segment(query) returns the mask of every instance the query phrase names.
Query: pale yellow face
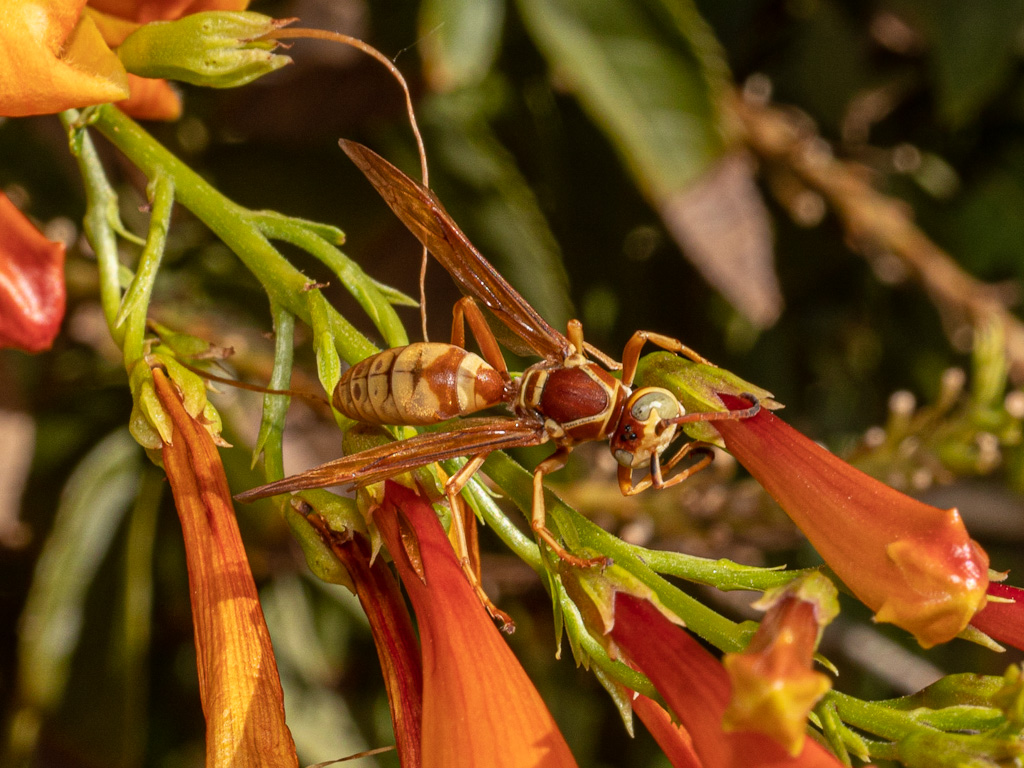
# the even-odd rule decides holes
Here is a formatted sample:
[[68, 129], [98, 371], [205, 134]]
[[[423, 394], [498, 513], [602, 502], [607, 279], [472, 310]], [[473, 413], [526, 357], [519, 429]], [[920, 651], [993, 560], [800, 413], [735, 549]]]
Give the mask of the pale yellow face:
[[646, 387], [633, 392], [627, 401], [617, 429], [610, 442], [610, 448], [616, 460], [623, 466], [635, 469], [649, 467], [652, 456], [659, 455], [668, 447], [676, 433], [676, 424], [668, 425], [659, 433], [658, 426], [663, 420], [682, 415], [683, 408], [674, 395], [667, 390], [655, 387]]

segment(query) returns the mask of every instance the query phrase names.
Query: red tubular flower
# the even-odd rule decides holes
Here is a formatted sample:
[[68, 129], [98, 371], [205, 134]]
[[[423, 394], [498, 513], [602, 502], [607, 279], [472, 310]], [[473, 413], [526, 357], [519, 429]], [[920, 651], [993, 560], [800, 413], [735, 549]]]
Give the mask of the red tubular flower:
[[32, 353], [49, 349], [59, 329], [65, 310], [64, 260], [64, 244], [52, 242], [43, 236], [4, 194], [0, 191], [0, 347], [15, 347]]
[[313, 519], [313, 523], [347, 570], [370, 626], [385, 681], [400, 764], [405, 768], [421, 767], [422, 671], [419, 647], [410, 615], [396, 579], [382, 557], [372, 560], [368, 542], [361, 535], [344, 535], [329, 529], [324, 521]]
[[[423, 684], [422, 763], [425, 768], [472, 766], [516, 768], [573, 766], [577, 765], [542, 699], [489, 617], [465, 577], [442, 528], [430, 506], [412, 490], [388, 480], [383, 503], [374, 518], [391, 553], [418, 620], [422, 648]], [[410, 551], [415, 551], [415, 564], [410, 558]]]
[[672, 721], [671, 714], [655, 701], [645, 696], [638, 694], [632, 705], [633, 710], [640, 718], [674, 768], [703, 768], [693, 746], [693, 741], [685, 728]]
[[[875, 621], [894, 623], [912, 633], [924, 648], [950, 640], [963, 630], [984, 602], [988, 578], [988, 558], [983, 549], [970, 538], [956, 509], [942, 510], [913, 499], [864, 474], [764, 410], [746, 420], [709, 422], [719, 431], [728, 449], [795, 521], [825, 561], [863, 603], [875, 611]], [[720, 396], [728, 408], [742, 408], [746, 403], [736, 396]]]
[[[990, 597], [1002, 598], [998, 601], [988, 601], [981, 610], [977, 612], [971, 620], [970, 624], [999, 642], [1019, 649], [1024, 650], [1024, 589], [1000, 583], [990, 583], [987, 592]], [[1014, 602], [1003, 602], [1003, 600], [1011, 600]]]
[[732, 694], [723, 724], [730, 730], [753, 730], [771, 737], [793, 755], [799, 754], [805, 741], [808, 713], [832, 685], [826, 675], [813, 671], [813, 658], [822, 629], [838, 612], [835, 589], [825, 576], [815, 573], [766, 596], [756, 606], [768, 608], [766, 614], [753, 638], [743, 652], [726, 654], [722, 660], [732, 685]]
[[173, 437], [162, 447], [162, 457], [180, 519], [185, 544], [191, 592], [200, 692], [207, 727], [206, 768], [297, 768], [298, 764], [292, 737], [285, 723], [283, 697], [272, 646], [236, 521], [227, 482], [217, 450], [207, 429], [188, 415], [172, 383], [158, 368], [152, 372], [156, 391], [173, 424]]
[[745, 731], [723, 732], [722, 722], [730, 697], [730, 682], [722, 665], [683, 629], [674, 624], [650, 602], [620, 591], [615, 597], [615, 614], [610, 636], [631, 664], [647, 675], [693, 740], [694, 749], [704, 768], [839, 768], [840, 762], [816, 741], [806, 740], [798, 756], [792, 756], [777, 743], [763, 734]]

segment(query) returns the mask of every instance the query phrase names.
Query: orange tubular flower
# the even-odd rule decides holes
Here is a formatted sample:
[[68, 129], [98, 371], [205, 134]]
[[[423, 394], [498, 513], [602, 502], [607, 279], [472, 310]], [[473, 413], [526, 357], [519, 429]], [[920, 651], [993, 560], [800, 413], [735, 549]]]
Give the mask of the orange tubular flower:
[[419, 624], [423, 665], [422, 765], [426, 768], [474, 766], [493, 768], [554, 768], [577, 765], [546, 706], [479, 601], [461, 569], [452, 548], [433, 510], [415, 491], [388, 480], [383, 504], [374, 517], [406, 588]]
[[65, 311], [64, 260], [64, 244], [52, 242], [43, 236], [4, 194], [0, 191], [0, 348], [13, 347], [29, 352], [37, 352], [49, 349], [59, 329]]
[[[942, 510], [913, 499], [864, 474], [764, 410], [746, 420], [711, 422], [721, 435], [727, 448], [795, 521], [825, 561], [863, 603], [875, 611], [875, 621], [894, 623], [910, 632], [924, 648], [950, 640], [964, 629], [984, 603], [988, 581], [988, 558], [983, 549], [970, 538], [956, 509]], [[724, 394], [721, 401], [729, 408], [744, 407], [745, 400]]]
[[815, 573], [766, 596], [755, 605], [768, 611], [744, 652], [727, 654], [722, 659], [732, 685], [732, 694], [724, 722], [727, 730], [753, 730], [771, 737], [793, 755], [799, 754], [805, 741], [808, 714], [816, 703], [832, 687], [828, 676], [812, 670], [814, 655], [823, 626], [833, 619], [838, 612], [835, 589], [825, 576]]
[[201, 698], [207, 726], [206, 768], [298, 768], [293, 740], [285, 722], [282, 692], [270, 639], [238, 529], [226, 479], [217, 449], [206, 429], [187, 413], [173, 385], [158, 368], [153, 371], [156, 392], [173, 423], [173, 438], [162, 446], [162, 456], [182, 527], [188, 565]]
[[684, 630], [674, 624], [650, 602], [621, 591], [615, 597], [615, 614], [610, 636], [630, 663], [648, 676], [692, 739], [694, 749], [704, 768], [837, 768], [842, 764], [816, 741], [806, 740], [798, 756], [791, 755], [773, 740], [763, 734], [744, 731], [724, 732], [722, 722], [730, 697], [730, 683], [724, 667]]
[[[989, 601], [971, 620], [971, 625], [980, 630], [999, 642], [1019, 649], [1024, 650], [1024, 589], [999, 583], [992, 583], [988, 585], [987, 595], [1001, 599], [997, 601]], [[1014, 602], [1003, 602], [1010, 599]]]

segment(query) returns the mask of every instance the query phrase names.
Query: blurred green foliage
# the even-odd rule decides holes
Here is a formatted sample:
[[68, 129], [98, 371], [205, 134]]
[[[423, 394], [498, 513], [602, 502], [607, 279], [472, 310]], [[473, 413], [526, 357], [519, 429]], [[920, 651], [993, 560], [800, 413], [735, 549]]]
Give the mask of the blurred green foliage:
[[[869, 442], [861, 464], [912, 489], [923, 466], [948, 485], [932, 497], [960, 510], [998, 568], [1022, 568], [1024, 459], [1019, 448], [1019, 403], [1005, 399], [1005, 365], [998, 345], [974, 361], [976, 397], [944, 402], [943, 370], [966, 365], [973, 332], [885, 259], [862, 260], [834, 216], [795, 217], [782, 175], [767, 174], [738, 192], [741, 205], [710, 195], [730, 229], [769, 224], [783, 309], [775, 324], [758, 328], [734, 297], [751, 288], [733, 274], [717, 291], [680, 251], [667, 208], [743, 141], [723, 115], [723, 99], [746, 83], [809, 115], [837, 155], [855, 160], [968, 273], [1014, 297], [1024, 276], [1024, 84], [1020, 64], [1024, 2], [769, 0], [519, 0], [394, 2], [296, 0], [253, 4], [257, 11], [357, 34], [393, 57], [413, 85], [426, 136], [432, 186], [478, 247], [553, 325], [580, 315], [592, 343], [614, 354], [636, 328], [675, 335], [717, 363], [774, 392], [791, 424], [837, 448], [847, 448], [871, 425], [889, 422], [882, 439]], [[5, 736], [37, 744], [35, 766], [192, 766], [202, 764], [202, 735], [183, 554], [173, 512], [124, 434], [132, 404], [119, 354], [105, 336], [94, 260], [81, 235], [83, 189], [58, 120], [51, 116], [0, 123], [0, 185], [53, 236], [68, 238], [69, 317], [53, 351], [36, 357], [0, 352], [0, 410], [31, 416], [30, 431], [1, 427], [5, 453], [33, 456], [28, 473], [7, 472], [0, 526], [0, 691]], [[348, 234], [347, 252], [374, 278], [416, 296], [419, 250], [336, 146], [338, 136], [365, 141], [408, 169], [416, 163], [399, 91], [380, 66], [347, 50], [300, 42], [289, 52], [296, 64], [237, 91], [184, 88], [186, 116], [176, 124], [150, 126], [161, 141], [225, 194], [245, 206], [335, 224]], [[282, 667], [290, 719], [303, 761], [327, 760], [388, 742], [390, 728], [371, 641], [358, 609], [344, 590], [313, 580], [277, 512], [268, 503], [238, 510]], [[270, 378], [270, 309], [255, 280], [205, 228], [177, 209], [154, 294], [153, 315], [166, 326], [236, 349], [231, 365], [249, 381]], [[561, 724], [581, 766], [664, 766], [648, 736], [627, 739], [594, 678], [553, 657], [547, 597], [521, 565], [495, 553], [487, 586], [519, 624], [513, 644]], [[643, 526], [651, 546], [682, 543], [701, 554], [796, 566], [814, 561], [778, 515], [710, 519], [677, 503], [668, 519]], [[224, 454], [235, 491], [258, 484], [246, 454], [259, 426], [259, 400], [228, 391], [218, 402], [233, 450]], [[845, 671], [838, 686], [860, 695], [906, 694], [907, 679], [884, 679], [840, 646], [827, 650]], [[108, 147], [100, 145], [130, 229], [145, 232], [143, 180]], [[928, 669], [998, 673], [1013, 660], [957, 643], [913, 662]], [[612, 530], [642, 520], [645, 508], [608, 487], [583, 509]], [[446, 338], [456, 291], [433, 263], [427, 279], [431, 337]], [[907, 389], [936, 406], [916, 421], [888, 406], [891, 392]], [[323, 292], [360, 329], [371, 332], [354, 301], [333, 285]], [[911, 652], [899, 632], [871, 629], [892, 652]], [[328, 281], [322, 265], [288, 252], [312, 279]], [[295, 351], [312, 378], [309, 333]], [[773, 268], [739, 266], [749, 279]], [[338, 447], [325, 437], [320, 459]]]

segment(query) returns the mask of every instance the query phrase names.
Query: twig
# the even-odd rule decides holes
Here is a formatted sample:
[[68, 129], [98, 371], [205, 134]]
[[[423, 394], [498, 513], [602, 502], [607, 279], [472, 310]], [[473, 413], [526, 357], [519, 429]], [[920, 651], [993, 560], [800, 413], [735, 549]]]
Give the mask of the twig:
[[974, 329], [996, 321], [1005, 327], [1006, 351], [1010, 375], [1015, 384], [1024, 382], [1024, 324], [1008, 310], [1003, 291], [964, 272], [950, 255], [935, 244], [913, 221], [907, 205], [896, 198], [884, 194], [873, 187], [863, 166], [834, 158], [824, 141], [808, 123], [781, 108], [761, 105], [736, 97], [732, 105], [745, 133], [746, 142], [763, 160], [783, 164], [807, 186], [822, 196], [836, 213], [847, 232], [852, 245], [863, 253], [877, 247], [896, 256], [924, 287], [940, 309], [966, 319]]

